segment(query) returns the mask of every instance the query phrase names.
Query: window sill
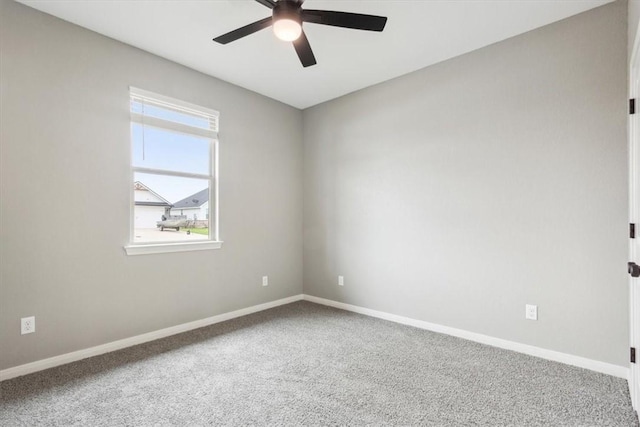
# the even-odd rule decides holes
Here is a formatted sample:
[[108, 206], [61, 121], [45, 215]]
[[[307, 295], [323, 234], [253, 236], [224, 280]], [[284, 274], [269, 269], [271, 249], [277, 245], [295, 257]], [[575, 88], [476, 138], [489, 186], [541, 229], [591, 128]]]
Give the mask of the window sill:
[[202, 242], [192, 242], [170, 243], [156, 244], [158, 243], [148, 244], [131, 244], [124, 247], [127, 255], [143, 255], [161, 253], [183, 252], [194, 251], [220, 249], [222, 246], [223, 241], [206, 241]]

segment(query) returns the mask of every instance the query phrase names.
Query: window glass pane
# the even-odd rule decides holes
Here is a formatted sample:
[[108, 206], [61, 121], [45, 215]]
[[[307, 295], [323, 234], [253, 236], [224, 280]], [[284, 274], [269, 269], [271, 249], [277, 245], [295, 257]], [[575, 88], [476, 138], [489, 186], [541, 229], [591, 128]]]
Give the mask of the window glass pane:
[[152, 117], [158, 118], [199, 128], [206, 129], [211, 129], [210, 119], [207, 117], [200, 116], [179, 111], [173, 109], [140, 102], [136, 100], [131, 100], [131, 111], [137, 113]]
[[132, 132], [133, 166], [181, 172], [204, 174], [209, 174], [211, 154], [210, 155], [211, 139], [185, 134], [133, 123]]
[[209, 180], [140, 173], [134, 173], [134, 242], [138, 243], [192, 241], [209, 240], [209, 223], [208, 219], [209, 203]]

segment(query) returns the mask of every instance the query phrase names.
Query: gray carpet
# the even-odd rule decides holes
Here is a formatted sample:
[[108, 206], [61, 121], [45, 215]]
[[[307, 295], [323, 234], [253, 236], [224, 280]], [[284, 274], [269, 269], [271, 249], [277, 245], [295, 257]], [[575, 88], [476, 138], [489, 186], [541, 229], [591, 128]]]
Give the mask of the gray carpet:
[[0, 383], [0, 426], [34, 426], [259, 425], [425, 425], [448, 426], [474, 425], [557, 426], [638, 426], [629, 398], [625, 380], [447, 336], [305, 302], [299, 302], [197, 330]]

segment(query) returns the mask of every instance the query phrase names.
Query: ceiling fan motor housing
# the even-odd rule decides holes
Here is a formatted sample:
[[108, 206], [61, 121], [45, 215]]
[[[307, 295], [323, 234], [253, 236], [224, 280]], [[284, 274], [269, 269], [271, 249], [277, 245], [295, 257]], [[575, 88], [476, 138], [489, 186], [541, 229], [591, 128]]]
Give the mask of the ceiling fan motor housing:
[[272, 16], [274, 22], [283, 19], [289, 19], [294, 21], [301, 25], [302, 25], [301, 9], [300, 4], [298, 1], [285, 0], [278, 1], [273, 9]]

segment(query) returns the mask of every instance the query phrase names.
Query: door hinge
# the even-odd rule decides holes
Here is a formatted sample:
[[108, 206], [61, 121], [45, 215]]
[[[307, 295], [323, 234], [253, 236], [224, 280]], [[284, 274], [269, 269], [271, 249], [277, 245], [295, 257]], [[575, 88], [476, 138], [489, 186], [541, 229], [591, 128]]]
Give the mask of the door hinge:
[[630, 223], [629, 226], [629, 235], [631, 239], [637, 238], [636, 237], [636, 230], [635, 223]]
[[636, 99], [634, 98], [630, 99], [629, 100], [629, 114], [635, 114], [635, 103]]
[[633, 347], [631, 347], [630, 350], [630, 362], [632, 363], [636, 363], [636, 349]]

